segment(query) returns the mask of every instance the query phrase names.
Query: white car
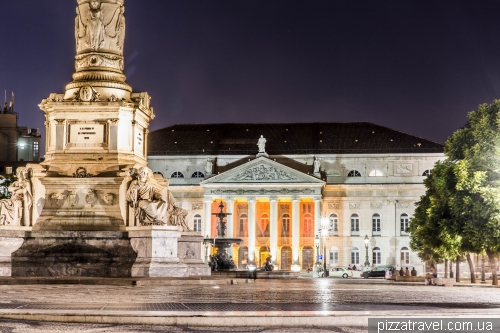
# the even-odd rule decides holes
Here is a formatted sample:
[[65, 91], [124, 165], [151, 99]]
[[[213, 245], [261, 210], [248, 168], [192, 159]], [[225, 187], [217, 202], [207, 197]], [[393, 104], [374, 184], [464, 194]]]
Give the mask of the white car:
[[339, 277], [346, 278], [354, 276], [352, 270], [349, 270], [345, 268], [338, 267], [336, 268], [331, 268], [329, 275], [331, 277]]

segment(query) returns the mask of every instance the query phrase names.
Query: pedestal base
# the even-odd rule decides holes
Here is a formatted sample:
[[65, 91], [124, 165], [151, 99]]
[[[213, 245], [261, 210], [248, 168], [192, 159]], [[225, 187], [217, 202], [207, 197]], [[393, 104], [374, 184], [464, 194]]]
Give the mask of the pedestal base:
[[45, 276], [71, 276], [94, 277], [130, 277], [136, 255], [125, 232], [88, 231], [39, 231], [37, 232], [26, 232], [25, 240], [21, 247], [12, 254], [12, 277]]
[[210, 276], [211, 274], [210, 266], [201, 259], [203, 238], [198, 232], [182, 232], [181, 236], [178, 240], [178, 256], [181, 263], [187, 265], [188, 269], [188, 276]]
[[0, 233], [0, 276], [12, 276], [12, 253], [19, 249], [22, 245], [24, 241], [25, 231], [21, 230], [2, 230]]
[[188, 277], [188, 267], [185, 263], [181, 263], [178, 257], [178, 240], [181, 235], [177, 227], [165, 226], [145, 226], [141, 227], [133, 227], [127, 228], [132, 246], [137, 253], [137, 258], [132, 268], [132, 277]]

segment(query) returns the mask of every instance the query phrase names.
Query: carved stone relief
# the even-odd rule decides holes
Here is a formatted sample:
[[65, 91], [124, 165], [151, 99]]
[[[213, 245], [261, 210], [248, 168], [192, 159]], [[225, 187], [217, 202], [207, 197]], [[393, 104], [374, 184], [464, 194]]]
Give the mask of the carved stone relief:
[[106, 67], [119, 70], [123, 70], [124, 66], [123, 61], [123, 57], [115, 55], [109, 54], [85, 54], [83, 55], [76, 56], [76, 61], [75, 63], [76, 69], [79, 69], [87, 67]]
[[116, 200], [116, 195], [112, 193], [107, 193], [103, 195], [102, 198], [105, 203], [110, 206], [114, 205]]
[[89, 173], [87, 173], [86, 169], [83, 167], [79, 167], [74, 174], [73, 172], [73, 178], [91, 178], [93, 175]]
[[378, 209], [382, 208], [382, 203], [371, 203], [370, 206], [372, 209]]
[[87, 85], [82, 87], [75, 93], [75, 95], [72, 101], [83, 102], [89, 102], [98, 101], [100, 96], [100, 94], [92, 87]]
[[31, 169], [23, 167], [18, 167], [16, 173], [18, 179], [8, 187], [8, 191], [12, 193], [10, 199], [4, 199], [0, 200], [0, 226], [4, 226], [8, 225], [13, 226], [31, 226], [31, 221], [33, 202], [32, 188], [30, 178]]
[[266, 180], [297, 180], [297, 178], [291, 175], [284, 171], [276, 169], [275, 167], [270, 166], [266, 166], [262, 164], [261, 165], [248, 169], [241, 173], [231, 178], [230, 180], [244, 181], [255, 180], [259, 181]]
[[313, 194], [314, 190], [308, 188], [306, 189], [289, 189], [283, 188], [285, 189], [273, 190], [262, 189], [256, 190], [245, 190], [241, 189], [235, 190], [211, 190], [210, 194], [235, 194], [239, 195], [248, 194], [252, 194], [256, 195], [261, 194], [261, 195], [268, 194], [280, 194], [284, 195], [291, 194]]
[[411, 207], [411, 203], [407, 202], [400, 202], [399, 204], [398, 202], [398, 207], [403, 209], [407, 209]]
[[331, 209], [340, 209], [340, 203], [336, 202], [332, 203], [328, 203], [328, 208]]
[[197, 203], [192, 203], [192, 210], [198, 210], [202, 209], [203, 205], [203, 203], [199, 202], [195, 202]]
[[359, 203], [349, 203], [349, 208], [352, 209], [359, 209], [361, 208], [361, 204]]
[[73, 207], [79, 202], [79, 198], [76, 192], [77, 191], [72, 190], [71, 192], [70, 190], [67, 199], [69, 204]]
[[91, 189], [89, 189], [85, 198], [86, 203], [91, 205], [91, 207], [95, 207], [93, 206], [98, 202], [98, 198], [95, 190]]
[[65, 195], [62, 193], [52, 193], [51, 195], [50, 193], [49, 200], [51, 205], [57, 205], [62, 201], [65, 199]]
[[412, 173], [413, 169], [413, 165], [411, 164], [396, 164], [396, 173], [401, 174], [407, 174]]

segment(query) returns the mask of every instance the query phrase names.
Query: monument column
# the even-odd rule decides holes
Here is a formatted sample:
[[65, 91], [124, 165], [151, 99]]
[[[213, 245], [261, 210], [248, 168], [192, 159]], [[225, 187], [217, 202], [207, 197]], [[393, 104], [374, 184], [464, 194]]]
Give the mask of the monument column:
[[[234, 238], [234, 219], [233, 215], [234, 207], [234, 199], [230, 197], [225, 199], [227, 207], [226, 212], [229, 214], [226, 219], [227, 223], [227, 233], [226, 237], [229, 238]], [[233, 246], [231, 246], [228, 250], [228, 254], [233, 257]]]
[[300, 236], [299, 213], [299, 204], [300, 200], [297, 198], [292, 199], [292, 260], [293, 260], [291, 269], [294, 271], [300, 271], [299, 255], [300, 241]]
[[210, 199], [206, 199], [208, 200], [204, 200], [205, 210], [204, 228], [203, 232], [203, 236], [207, 237], [208, 238], [212, 237], [211, 232], [211, 222], [212, 214], [211, 216], [212, 200]]
[[270, 199], [270, 250], [272, 258], [272, 263], [275, 264], [277, 263], [277, 252], [278, 242], [277, 217], [277, 208], [278, 202], [277, 198], [273, 197], [271, 198]]
[[255, 218], [256, 202], [256, 198], [249, 198], [248, 201], [248, 265], [255, 265], [255, 254], [256, 234], [256, 223]]

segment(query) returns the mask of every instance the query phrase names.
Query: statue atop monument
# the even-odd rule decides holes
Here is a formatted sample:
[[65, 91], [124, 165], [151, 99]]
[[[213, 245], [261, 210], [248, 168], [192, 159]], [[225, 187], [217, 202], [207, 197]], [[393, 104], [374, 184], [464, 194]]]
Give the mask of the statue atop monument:
[[76, 10], [75, 27], [75, 36], [77, 53], [85, 52], [89, 49], [94, 51], [103, 50], [113, 51], [122, 55], [124, 42], [125, 30], [124, 5], [116, 1], [94, 0], [88, 1], [80, 1]]

